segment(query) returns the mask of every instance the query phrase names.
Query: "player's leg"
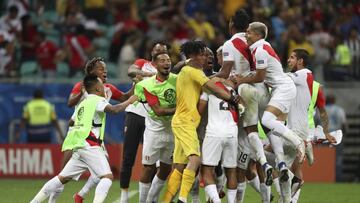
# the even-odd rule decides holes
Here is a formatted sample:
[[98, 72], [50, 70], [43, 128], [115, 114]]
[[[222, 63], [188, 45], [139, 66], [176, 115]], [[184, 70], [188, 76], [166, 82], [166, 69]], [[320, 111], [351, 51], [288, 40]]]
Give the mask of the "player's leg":
[[71, 157], [71, 158], [59, 174], [60, 175], [56, 176], [44, 184], [44, 185], [41, 189], [36, 195], [31, 202], [32, 203], [38, 203], [43, 201], [47, 198], [53, 193], [60, 188], [61, 188], [69, 181], [73, 178], [74, 179], [78, 179], [83, 172], [87, 169], [86, 164], [78, 159], [80, 155], [76, 154]]
[[238, 145], [237, 147], [238, 139], [237, 135], [233, 136], [235, 137], [230, 137], [222, 138], [223, 142], [224, 142], [222, 150], [222, 160], [221, 160], [225, 169], [225, 173], [227, 180], [227, 202], [235, 202], [237, 193], [237, 179], [236, 175], [237, 157], [237, 153]]
[[93, 202], [96, 203], [103, 203], [106, 198], [109, 190], [112, 184], [113, 177], [108, 160], [106, 157], [104, 150], [100, 147], [96, 148], [82, 149], [78, 150], [78, 152], [81, 156], [81, 160], [87, 165], [90, 172], [98, 177], [100, 177], [100, 180], [95, 190], [95, 194]]
[[121, 198], [120, 202], [124, 203], [128, 203], [128, 191], [132, 170], [135, 160], [139, 143], [142, 139], [145, 127], [145, 120], [143, 117], [133, 113], [126, 113], [126, 117], [124, 133], [123, 156], [122, 166], [120, 172], [120, 178]]
[[256, 170], [258, 175], [259, 181], [259, 192], [261, 196], [262, 202], [265, 203], [270, 203], [271, 199], [271, 186], [266, 185], [265, 183], [266, 175], [265, 175], [262, 167], [260, 163], [257, 162], [256, 165]]
[[[256, 161], [250, 160], [249, 166], [247, 171], [246, 172], [246, 178], [248, 181], [248, 182], [253, 189], [260, 194], [260, 181], [259, 176], [257, 170], [257, 166]], [[262, 174], [264, 174], [263, 172]]]
[[217, 137], [213, 137], [205, 136], [202, 146], [202, 159], [201, 174], [205, 184], [205, 191], [206, 193], [209, 197], [211, 201], [215, 203], [220, 202], [221, 202], [216, 185], [215, 174], [215, 168], [218, 164], [221, 159], [222, 149], [222, 143], [221, 139]]
[[160, 162], [160, 166], [158, 171], [156, 175], [154, 177], [151, 183], [151, 185], [146, 201], [148, 203], [156, 202], [156, 200], [160, 194], [161, 191], [165, 183], [167, 178], [169, 175], [171, 171], [171, 164], [162, 162]]
[[246, 182], [246, 171], [248, 170], [250, 161], [250, 150], [248, 142], [248, 137], [239, 133], [238, 143], [237, 164], [237, 183], [238, 181], [237, 190], [237, 202], [240, 203], [244, 201], [244, 199], [246, 188], [247, 183]]

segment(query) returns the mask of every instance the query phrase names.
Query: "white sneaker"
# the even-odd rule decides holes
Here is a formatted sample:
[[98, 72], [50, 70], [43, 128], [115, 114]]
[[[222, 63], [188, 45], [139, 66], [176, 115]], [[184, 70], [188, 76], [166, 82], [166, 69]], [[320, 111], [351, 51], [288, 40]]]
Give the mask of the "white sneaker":
[[313, 147], [311, 142], [307, 142], [306, 145], [306, 147], [305, 152], [307, 161], [309, 166], [312, 166], [314, 162], [314, 160]]
[[273, 182], [272, 171], [273, 171], [273, 167], [267, 163], [266, 162], [263, 166], [263, 167], [265, 174], [265, 183], [267, 186], [271, 186]]
[[280, 173], [279, 178], [280, 182], [287, 182], [289, 179], [289, 170], [284, 162], [282, 162], [278, 164], [278, 166]]

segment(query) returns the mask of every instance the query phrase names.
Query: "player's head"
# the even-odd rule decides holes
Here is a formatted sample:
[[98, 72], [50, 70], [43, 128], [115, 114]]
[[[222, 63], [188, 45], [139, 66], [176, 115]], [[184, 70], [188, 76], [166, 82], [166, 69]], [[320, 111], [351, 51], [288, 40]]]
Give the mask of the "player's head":
[[206, 66], [207, 61], [206, 50], [206, 45], [201, 41], [188, 41], [181, 45], [180, 49], [181, 53], [183, 53], [187, 59], [189, 59], [193, 60], [197, 63], [202, 67]]
[[159, 53], [154, 55], [154, 59], [153, 61], [156, 68], [157, 68], [158, 74], [162, 74], [161, 75], [166, 77], [167, 76], [170, 74], [171, 64], [171, 60], [168, 54], [166, 53]]
[[90, 94], [96, 94], [96, 95], [104, 97], [105, 95], [104, 87], [103, 83], [101, 79], [95, 75], [88, 75], [84, 77], [83, 83], [84, 87], [87, 93], [88, 92]]
[[207, 63], [205, 67], [204, 65], [204, 70], [211, 71], [213, 70], [214, 64], [214, 54], [212, 50], [210, 48], [206, 47], [206, 49], [205, 53], [207, 57]]
[[85, 75], [94, 75], [98, 77], [102, 80], [103, 83], [106, 83], [107, 76], [107, 72], [106, 65], [103, 59], [99, 57], [94, 57], [87, 62], [85, 66]]
[[18, 14], [19, 11], [17, 6], [13, 5], [8, 8], [9, 17], [10, 19], [14, 19], [17, 18]]
[[265, 39], [267, 36], [268, 31], [267, 27], [264, 23], [258, 22], [252, 22], [254, 23], [250, 23], [248, 28], [247, 29], [246, 34], [247, 44], [250, 46], [257, 41], [261, 39]]
[[220, 46], [217, 50], [216, 52], [217, 56], [216, 54], [217, 58], [217, 61], [220, 66], [222, 66], [223, 62], [222, 50], [223, 46]]
[[248, 28], [250, 20], [250, 18], [247, 13], [244, 9], [240, 9], [236, 11], [236, 13], [230, 18], [229, 25], [229, 31], [232, 35], [238, 32], [246, 32], [247, 27]]
[[168, 53], [168, 51], [170, 48], [170, 47], [167, 43], [160, 41], [155, 41], [152, 45], [151, 55], [152, 59], [152, 61], [154, 60], [154, 56], [159, 53]]
[[304, 49], [300, 49], [300, 48], [298, 49], [294, 49], [291, 53], [289, 57], [287, 62], [291, 72], [296, 72], [296, 71], [304, 68], [309, 65], [309, 53]]
[[36, 89], [33, 93], [33, 97], [36, 99], [40, 99], [43, 98], [43, 91], [40, 89]]

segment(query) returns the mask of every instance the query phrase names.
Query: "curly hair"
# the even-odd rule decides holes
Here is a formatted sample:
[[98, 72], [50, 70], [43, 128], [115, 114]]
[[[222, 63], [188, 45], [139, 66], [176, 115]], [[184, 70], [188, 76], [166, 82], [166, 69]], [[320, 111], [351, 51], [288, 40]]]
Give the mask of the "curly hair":
[[235, 14], [231, 18], [233, 25], [236, 29], [236, 30], [240, 31], [244, 31], [248, 28], [250, 20], [250, 18], [246, 11], [243, 9], [238, 9]]
[[180, 49], [181, 53], [183, 53], [186, 57], [187, 59], [188, 57], [189, 59], [190, 55], [196, 54], [195, 55], [205, 51], [206, 46], [204, 42], [200, 41], [188, 41], [181, 45]]
[[96, 68], [96, 64], [99, 62], [101, 62], [105, 63], [104, 59], [100, 57], [95, 57], [91, 59], [87, 61], [87, 62], [84, 69], [85, 75], [90, 75], [91, 72]]

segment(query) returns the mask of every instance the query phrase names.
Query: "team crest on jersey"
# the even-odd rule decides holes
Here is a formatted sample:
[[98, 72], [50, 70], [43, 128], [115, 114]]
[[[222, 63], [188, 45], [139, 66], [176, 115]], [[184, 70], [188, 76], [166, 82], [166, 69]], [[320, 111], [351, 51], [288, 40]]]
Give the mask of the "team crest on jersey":
[[171, 103], [175, 103], [176, 95], [175, 90], [173, 89], [167, 89], [164, 93], [164, 97], [167, 102]]
[[264, 60], [257, 60], [257, 64], [264, 64], [265, 63]]
[[84, 107], [81, 107], [78, 111], [77, 116], [78, 120], [81, 120], [83, 116], [84, 112]]

